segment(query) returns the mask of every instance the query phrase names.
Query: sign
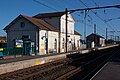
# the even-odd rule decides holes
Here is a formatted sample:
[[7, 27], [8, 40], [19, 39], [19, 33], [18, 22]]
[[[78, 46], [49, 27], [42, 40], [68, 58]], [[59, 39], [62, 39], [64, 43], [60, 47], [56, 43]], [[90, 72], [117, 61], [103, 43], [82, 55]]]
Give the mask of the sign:
[[44, 46], [44, 44], [41, 44], [41, 46]]
[[0, 48], [0, 51], [3, 51], [3, 48]]
[[16, 46], [18, 48], [24, 47], [23, 46], [23, 40], [15, 40]]

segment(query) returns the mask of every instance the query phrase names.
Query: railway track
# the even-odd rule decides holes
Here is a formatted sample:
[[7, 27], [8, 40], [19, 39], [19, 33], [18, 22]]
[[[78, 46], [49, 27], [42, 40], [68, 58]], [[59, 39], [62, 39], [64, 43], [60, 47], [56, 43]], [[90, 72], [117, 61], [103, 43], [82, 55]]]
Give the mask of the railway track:
[[50, 70], [50, 68], [51, 70], [54, 64], [55, 67], [53, 68], [58, 68], [62, 66], [64, 64], [69, 64], [67, 63], [71, 60], [69, 59], [64, 58], [66, 59], [61, 59], [56, 61], [47, 63], [48, 64], [39, 65], [24, 69], [15, 71], [13, 72], [8, 73], [0, 75], [0, 80], [20, 80], [24, 79], [28, 80], [26, 79], [31, 77], [29, 76], [33, 76], [37, 74], [43, 73], [44, 75], [45, 72]]
[[[35, 77], [35, 80], [37, 79], [40, 80], [39, 78], [43, 79], [42, 80], [46, 78], [45, 76], [51, 75], [51, 71], [52, 72], [54, 73], [55, 71], [58, 72], [59, 75], [58, 69], [59, 71], [64, 70], [63, 72], [61, 73], [65, 73], [67, 71], [74, 69], [75, 67], [71, 65], [67, 65], [70, 63], [71, 63], [72, 60], [69, 58], [64, 58], [66, 59], [61, 59], [56, 61], [47, 63], [42, 65], [39, 65], [32, 67], [20, 70], [8, 73], [0, 75], [0, 80], [24, 80], [22, 79], [27, 80], [31, 80], [32, 79], [33, 80]], [[52, 73], [52, 77], [53, 79], [56, 74], [53, 75]], [[85, 55], [81, 55], [81, 57], [87, 56]], [[67, 69], [65, 70], [63, 69]], [[41, 76], [38, 76], [39, 75]]]
[[[77, 70], [71, 71], [69, 72], [64, 75], [61, 76], [57, 79], [55, 80], [67, 80], [65, 79], [70, 80], [90, 80], [90, 79], [103, 65], [107, 62], [115, 55], [119, 53], [120, 53], [120, 49], [119, 51], [120, 48], [119, 47], [115, 49], [114, 48], [110, 48], [113, 50], [108, 49], [110, 50], [105, 51], [105, 54], [102, 53], [102, 55], [99, 55], [99, 57], [92, 59], [94, 60], [89, 61], [77, 68], [75, 69]], [[72, 73], [77, 73], [73, 75]]]
[[[97, 60], [100, 64], [100, 59], [103, 59], [104, 56], [106, 56], [105, 59], [107, 56], [105, 55], [109, 55], [112, 54], [113, 51], [108, 53], [107, 52], [107, 51], [111, 49], [106, 49], [108, 50], [104, 50], [92, 52], [88, 54], [82, 55], [79, 54], [75, 56], [73, 55], [74, 56], [69, 56], [69, 58], [58, 60], [54, 62], [46, 63], [48, 64], [39, 65], [25, 69], [20, 70], [13, 72], [1, 75], [0, 76], [0, 80], [49, 80], [47, 79], [52, 80], [62, 80], [71, 79], [71, 80], [79, 74], [82, 77], [79, 77], [79, 79], [80, 80], [80, 78], [83, 78], [83, 75], [88, 75], [86, 71], [86, 70], [91, 68], [91, 67], [95, 66], [99, 66], [95, 64], [97, 63], [98, 64]], [[117, 48], [113, 49], [115, 51], [116, 49]], [[107, 54], [105, 54], [103, 53], [107, 53]], [[89, 68], [88, 67], [89, 64]]]

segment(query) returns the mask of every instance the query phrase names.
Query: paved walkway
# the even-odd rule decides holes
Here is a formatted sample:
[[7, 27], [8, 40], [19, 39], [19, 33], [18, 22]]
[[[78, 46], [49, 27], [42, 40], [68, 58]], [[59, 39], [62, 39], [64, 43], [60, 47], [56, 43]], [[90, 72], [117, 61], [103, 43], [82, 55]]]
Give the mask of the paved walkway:
[[119, 53], [114, 56], [113, 56], [112, 60], [105, 64], [107, 65], [103, 66], [103, 68], [100, 68], [102, 69], [98, 71], [100, 72], [96, 73], [96, 75], [90, 80], [120, 80], [120, 51]]

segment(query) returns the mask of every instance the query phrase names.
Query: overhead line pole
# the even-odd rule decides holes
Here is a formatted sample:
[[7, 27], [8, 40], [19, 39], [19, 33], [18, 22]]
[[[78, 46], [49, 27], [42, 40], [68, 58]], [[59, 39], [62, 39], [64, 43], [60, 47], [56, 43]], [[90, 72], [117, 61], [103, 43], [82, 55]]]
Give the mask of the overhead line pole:
[[68, 11], [66, 7], [65, 11], [66, 17], [65, 22], [66, 20], [66, 54], [67, 52], [67, 41], [68, 43], [67, 39], [68, 41], [67, 36], [67, 32], [68, 34], [67, 27], [68, 25], [67, 24], [68, 18], [67, 20], [68, 15]]
[[106, 44], [108, 43], [108, 39], [107, 41], [108, 35], [108, 31], [106, 27]]
[[96, 24], [94, 24], [94, 44], [96, 44]]
[[84, 22], [84, 40], [86, 44], [86, 22], [87, 10], [85, 10]]
[[[66, 54], [67, 52], [67, 25], [68, 27], [67, 23], [68, 19], [67, 21], [68, 13], [68, 12], [72, 13], [78, 11], [85, 10], [86, 11], [90, 10], [97, 9], [110, 8], [120, 8], [120, 5], [115, 5], [111, 6], [103, 6], [99, 7], [87, 8], [78, 9], [72, 10], [67, 10], [67, 7], [65, 11], [66, 17], [66, 21], [65, 19], [66, 23]], [[87, 30], [83, 30], [85, 31], [84, 33], [84, 37], [87, 37], [86, 36], [86, 32], [85, 34], [86, 31]], [[85, 28], [86, 29], [86, 25], [85, 23]], [[86, 15], [86, 14], [85, 13], [85, 15]], [[86, 38], [85, 38], [85, 39], [86, 39]]]

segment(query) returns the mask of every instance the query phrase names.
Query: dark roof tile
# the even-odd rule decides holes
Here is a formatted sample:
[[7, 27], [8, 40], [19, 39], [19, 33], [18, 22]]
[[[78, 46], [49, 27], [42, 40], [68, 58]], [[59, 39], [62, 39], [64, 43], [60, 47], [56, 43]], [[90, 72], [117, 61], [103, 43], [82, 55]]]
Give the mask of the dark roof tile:
[[89, 35], [88, 34], [87, 38], [93, 36], [98, 36], [100, 38], [105, 38], [103, 36], [96, 34], [93, 33]]
[[53, 17], [59, 17], [65, 14], [65, 12], [54, 12], [50, 13], [46, 13], [38, 14], [32, 17], [38, 18], [42, 18]]
[[57, 29], [49, 24], [45, 21], [41, 19], [33, 18], [34, 17], [22, 16], [31, 22], [35, 25], [39, 27], [41, 29], [45, 30], [58, 31]]

